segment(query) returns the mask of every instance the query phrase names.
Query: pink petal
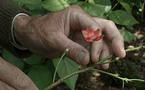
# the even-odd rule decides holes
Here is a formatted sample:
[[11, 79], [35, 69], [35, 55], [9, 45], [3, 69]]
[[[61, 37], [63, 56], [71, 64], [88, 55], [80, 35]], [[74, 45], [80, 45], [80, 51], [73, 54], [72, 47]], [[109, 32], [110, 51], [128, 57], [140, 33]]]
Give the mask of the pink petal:
[[94, 35], [94, 30], [92, 28], [88, 27], [87, 29], [88, 35], [89, 37]]
[[95, 32], [94, 30], [94, 35], [90, 37], [92, 37], [92, 39], [96, 39], [98, 36], [100, 32], [100, 30], [98, 28]]
[[88, 36], [88, 32], [84, 30], [82, 30], [83, 35], [86, 39]]
[[94, 32], [96, 37], [97, 36], [98, 36], [100, 32], [100, 30], [98, 29]]
[[99, 36], [95, 39], [93, 40], [96, 41], [97, 41], [103, 38], [104, 36], [105, 35], [101, 35]]
[[89, 38], [82, 38], [87, 42], [93, 42], [93, 39]]

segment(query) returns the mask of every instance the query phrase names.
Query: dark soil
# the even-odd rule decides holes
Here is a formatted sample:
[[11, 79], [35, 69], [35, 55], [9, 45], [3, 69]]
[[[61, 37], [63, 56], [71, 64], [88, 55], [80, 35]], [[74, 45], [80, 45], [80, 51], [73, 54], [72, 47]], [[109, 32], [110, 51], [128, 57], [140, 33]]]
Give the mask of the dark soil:
[[[121, 59], [118, 61], [114, 63], [111, 63], [110, 68], [106, 71], [113, 73], [118, 74], [122, 77], [130, 78], [135, 79], [136, 78], [144, 79], [145, 81], [145, 49], [142, 49], [138, 51], [127, 52], [127, 54], [125, 58]], [[122, 81], [119, 80], [113, 77], [107, 75], [101, 74], [101, 76], [99, 77], [95, 77], [91, 75], [90, 76], [90, 72], [86, 72], [79, 75], [79, 78], [76, 85], [76, 89], [74, 90], [121, 90], [122, 85]], [[127, 30], [130, 32], [136, 35], [138, 37], [134, 40], [129, 42], [125, 42], [125, 48], [128, 49], [126, 48], [136, 47], [140, 46], [145, 45], [145, 22], [144, 24], [136, 25], [134, 26], [134, 30]], [[130, 83], [126, 85], [125, 86], [125, 90], [145, 90], [145, 82], [144, 84]], [[55, 90], [70, 90], [63, 82], [62, 84], [56, 87]], [[139, 89], [138, 87], [144, 87]]]

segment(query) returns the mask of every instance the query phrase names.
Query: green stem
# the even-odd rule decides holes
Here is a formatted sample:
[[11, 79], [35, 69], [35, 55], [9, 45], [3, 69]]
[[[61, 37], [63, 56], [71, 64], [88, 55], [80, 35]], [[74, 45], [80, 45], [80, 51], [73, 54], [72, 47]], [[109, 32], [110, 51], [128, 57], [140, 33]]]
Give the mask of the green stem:
[[102, 63], [100, 64], [106, 64], [116, 62], [118, 60], [113, 60], [108, 62]]
[[113, 11], [113, 10], [119, 3], [118, 1], [112, 8], [106, 15], [105, 18], [107, 18], [109, 13], [112, 11]]
[[56, 67], [53, 78], [53, 83], [54, 83], [56, 75], [56, 73], [58, 69], [60, 63], [65, 55], [69, 50], [67, 48], [65, 51], [59, 60], [59, 61]]
[[49, 90], [56, 86], [62, 82], [66, 79], [80, 73], [81, 73], [94, 69], [90, 67], [88, 68], [87, 68], [80, 70], [77, 71], [62, 78], [57, 81], [46, 88], [45, 90]]
[[113, 55], [109, 55], [111, 56], [108, 56], [96, 63], [91, 66], [92, 67], [96, 67], [96, 66], [101, 64], [105, 61], [113, 57]]
[[90, 67], [92, 65], [91, 61], [91, 57], [92, 45], [92, 41], [90, 44], [90, 63], [89, 61]]
[[[122, 80], [127, 82], [130, 81], [140, 81], [145, 82], [144, 80], [136, 79], [129, 79], [120, 77], [119, 78], [117, 74], [114, 74], [106, 72], [101, 70], [95, 69], [93, 68], [100, 64], [102, 64], [103, 61], [104, 63], [104, 61], [109, 59], [113, 57], [113, 55], [111, 55], [101, 60], [95, 64], [90, 66], [90, 67], [85, 68], [72, 73], [73, 74], [70, 74], [60, 79], [46, 88], [45, 90], [47, 90], [51, 89], [56, 86], [62, 82], [66, 79], [77, 74], [82, 73], [87, 71], [96, 70], [99, 72], [110, 75], [111, 76], [115, 77]], [[125, 51], [127, 52], [142, 49], [140, 48], [145, 48], [145, 46], [141, 46], [143, 47], [137, 47], [130, 49], [126, 49]]]
[[145, 80], [139, 79], [129, 79], [132, 81], [136, 81], [145, 82]]
[[124, 50], [127, 51], [125, 52], [132, 51], [139, 50], [145, 46], [138, 46], [140, 47], [136, 47]]
[[124, 90], [124, 80], [122, 80], [122, 90]]
[[134, 81], [145, 82], [145, 80], [137, 79], [131, 79], [119, 77], [117, 74], [114, 74], [107, 72], [97, 69], [92, 69], [95, 71], [109, 75], [119, 79], [127, 82], [127, 84], [130, 80], [130, 82]]

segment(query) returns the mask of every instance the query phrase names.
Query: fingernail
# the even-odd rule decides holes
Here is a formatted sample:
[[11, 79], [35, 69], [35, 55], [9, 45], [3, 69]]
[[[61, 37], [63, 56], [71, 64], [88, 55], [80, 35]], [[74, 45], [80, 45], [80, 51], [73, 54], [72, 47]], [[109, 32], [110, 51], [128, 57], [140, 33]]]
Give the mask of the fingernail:
[[125, 58], [126, 53], [123, 45], [121, 49], [124, 54], [123, 58], [124, 56]]
[[86, 53], [84, 52], [80, 52], [78, 55], [78, 60], [80, 63], [84, 60]]
[[125, 50], [123, 45], [122, 48], [121, 48], [124, 53], [125, 53]]
[[124, 46], [122, 46], [122, 50], [124, 50]]

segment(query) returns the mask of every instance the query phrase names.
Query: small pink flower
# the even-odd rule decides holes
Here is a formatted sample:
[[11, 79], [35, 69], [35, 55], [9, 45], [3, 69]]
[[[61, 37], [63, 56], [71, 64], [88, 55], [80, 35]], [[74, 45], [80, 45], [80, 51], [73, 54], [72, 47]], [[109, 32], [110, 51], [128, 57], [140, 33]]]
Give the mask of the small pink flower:
[[100, 30], [98, 28], [95, 32], [92, 28], [88, 27], [87, 30], [82, 30], [83, 36], [85, 37], [83, 37], [85, 41], [90, 42], [97, 41], [103, 38], [105, 36], [103, 34], [99, 36]]

